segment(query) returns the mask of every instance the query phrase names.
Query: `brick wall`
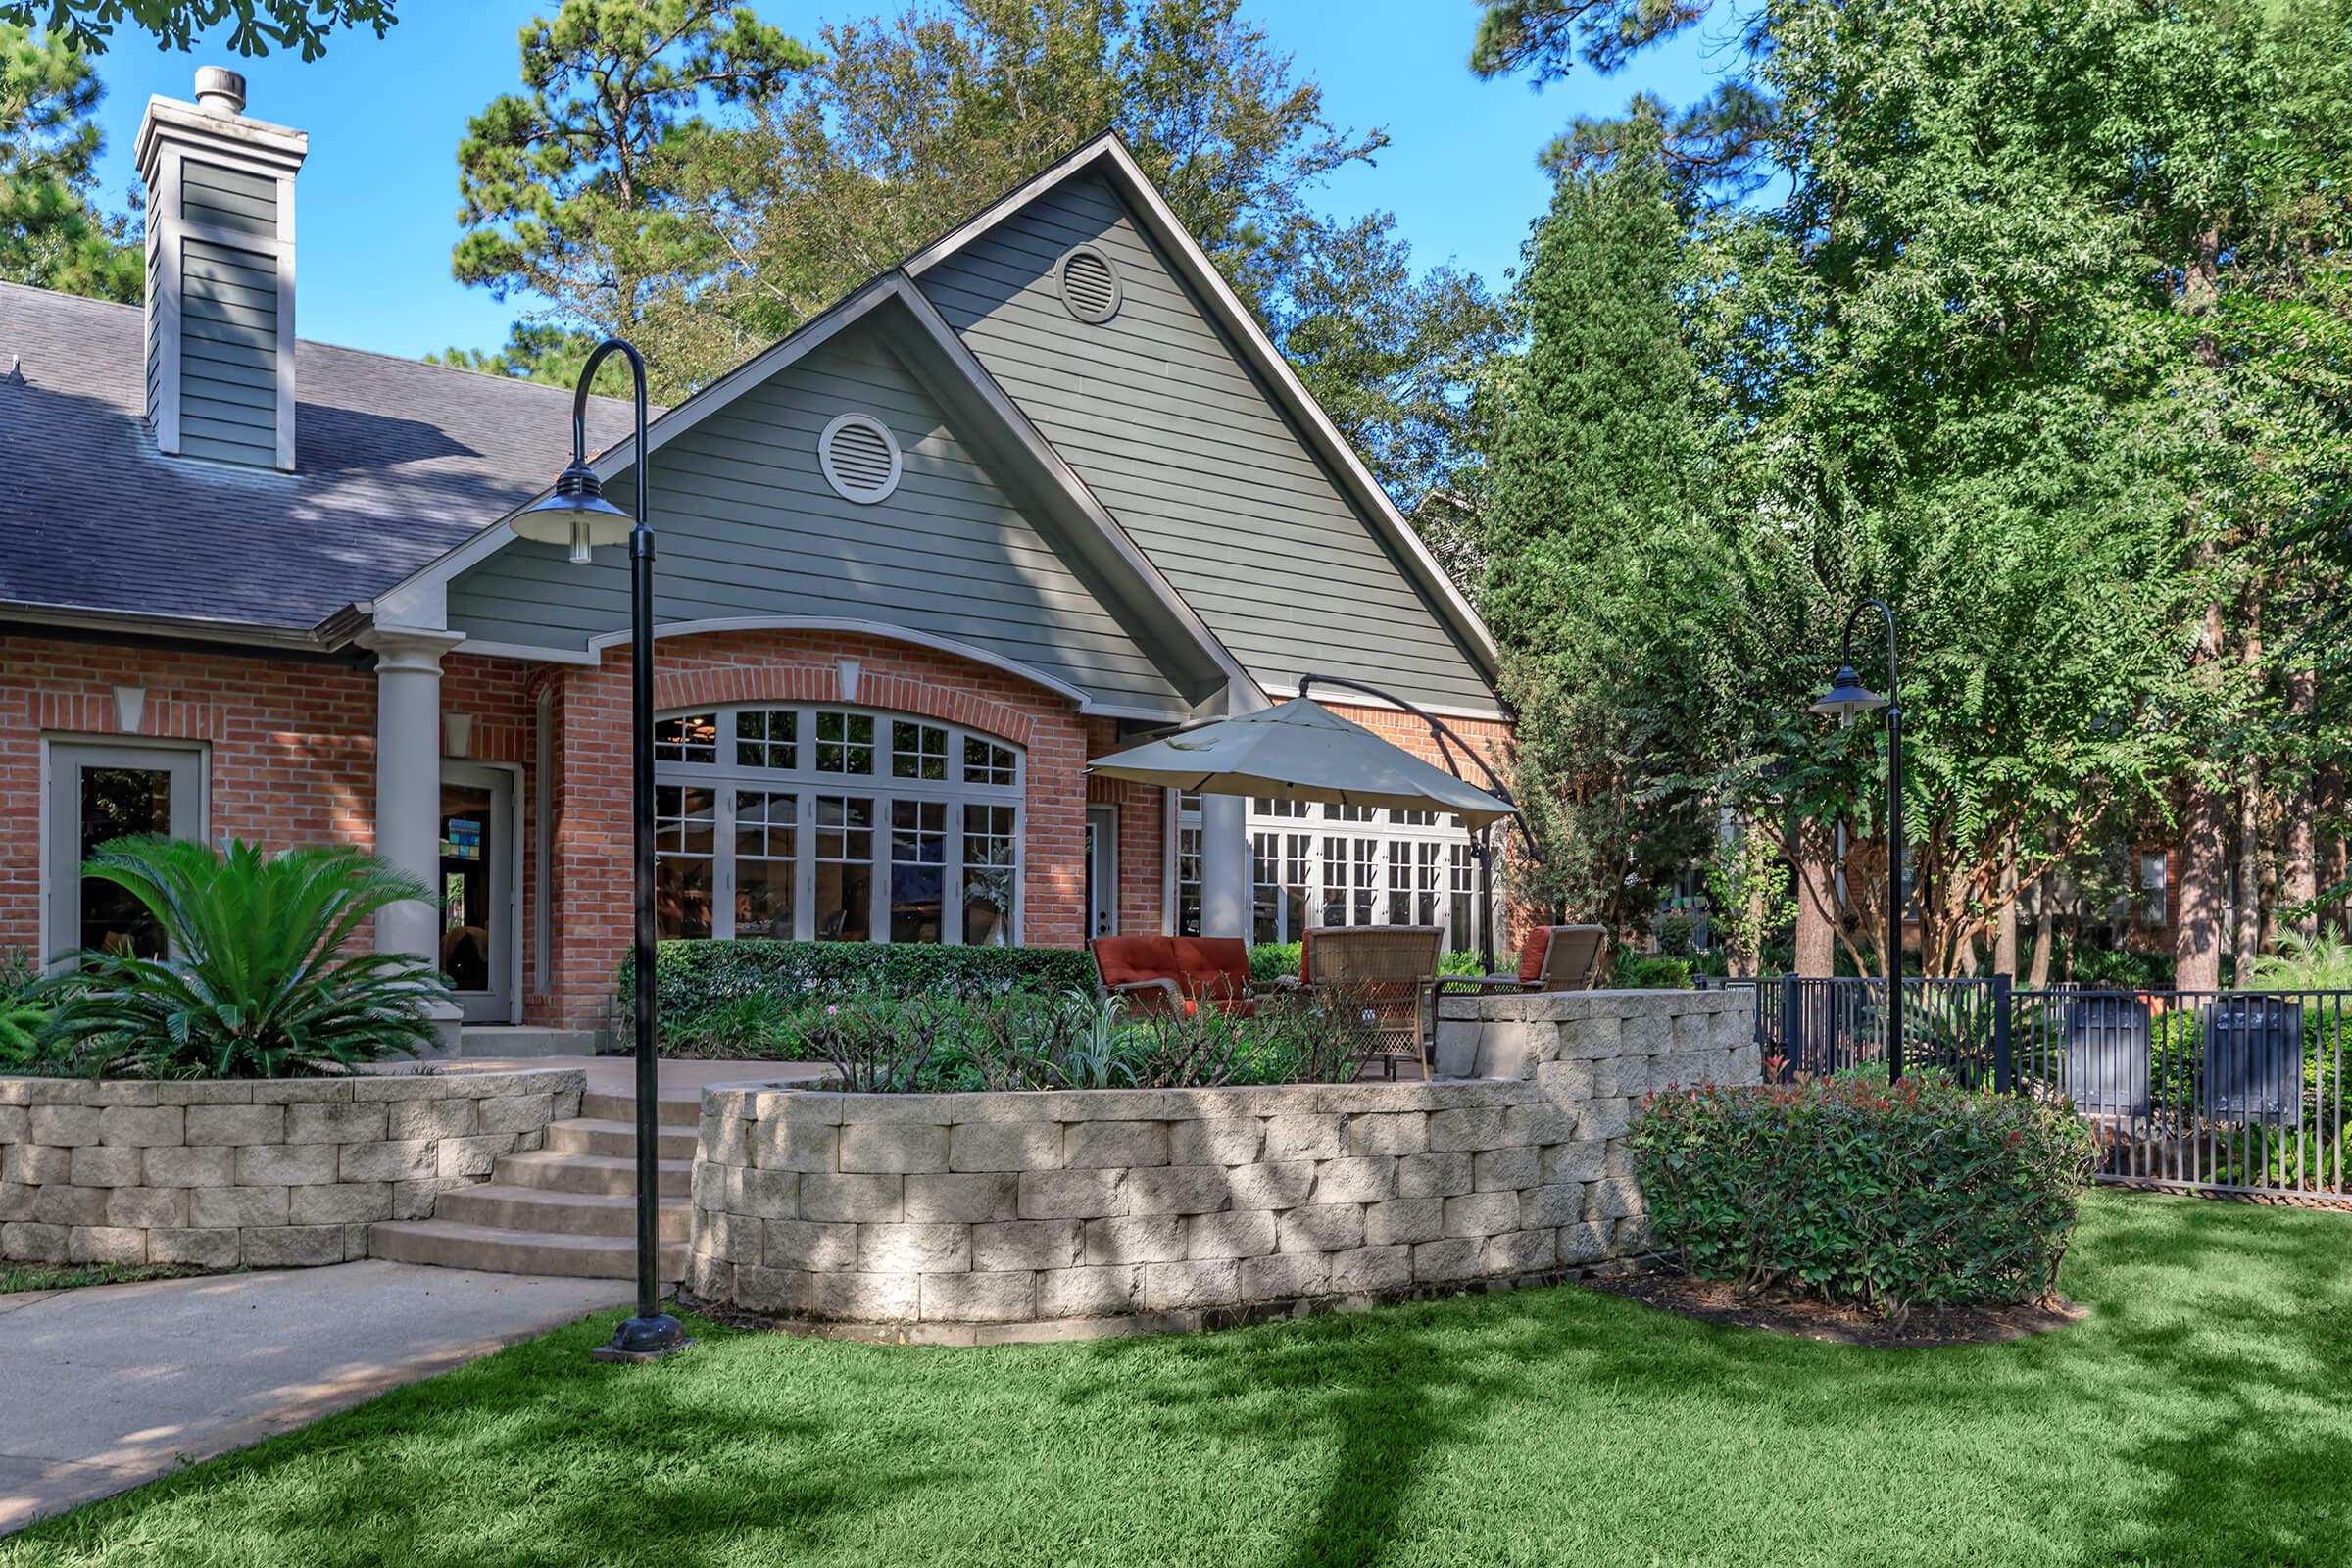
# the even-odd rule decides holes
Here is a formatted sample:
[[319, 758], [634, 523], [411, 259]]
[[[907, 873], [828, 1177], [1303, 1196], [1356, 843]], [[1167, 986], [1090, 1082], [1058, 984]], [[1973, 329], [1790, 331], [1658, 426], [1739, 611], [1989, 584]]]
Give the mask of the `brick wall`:
[[[0, 638], [0, 946], [31, 950], [40, 943], [40, 766], [42, 739], [158, 739], [203, 741], [210, 753], [208, 836], [230, 834], [276, 849], [328, 841], [372, 847], [374, 676], [334, 665], [9, 636]], [[140, 687], [145, 694], [136, 733], [121, 730], [113, 687]]]
[[[752, 631], [664, 638], [658, 646], [656, 708], [761, 701], [842, 703], [921, 714], [1004, 738], [1027, 753], [1021, 932], [1025, 946], [1073, 946], [1083, 938], [1086, 729], [1067, 699], [984, 664], [888, 639], [826, 632]], [[628, 946], [631, 922], [627, 650], [612, 649], [596, 666], [566, 665], [554, 674], [562, 692], [555, 841], [558, 922], [552, 991], [543, 1004], [549, 1021], [579, 1027], [603, 1023], [619, 959]], [[854, 690], [844, 662], [856, 664]]]
[[[276, 848], [328, 841], [373, 847], [375, 677], [349, 665], [0, 636], [0, 948], [39, 945], [40, 739], [118, 737], [117, 686], [143, 690], [140, 736], [203, 742], [209, 754], [207, 836], [231, 834]], [[660, 644], [658, 706], [762, 700], [843, 702], [924, 714], [1011, 740], [1027, 752], [1023, 941], [1036, 946], [1073, 946], [1084, 936], [1084, 804], [1118, 807], [1119, 926], [1132, 933], [1165, 928], [1166, 793], [1151, 787], [1083, 777], [1084, 760], [1118, 744], [1111, 720], [1079, 717], [1065, 699], [985, 665], [879, 637], [774, 631], [669, 638]], [[517, 851], [527, 1021], [577, 1026], [601, 1025], [630, 922], [626, 649], [613, 649], [596, 666], [534, 664], [457, 652], [444, 660], [442, 712], [470, 718], [466, 759], [514, 767], [518, 787]], [[550, 986], [536, 988], [537, 818], [553, 809]], [[1389, 710], [1344, 707], [1338, 710], [1435, 762], [1438, 755], [1424, 725]], [[536, 777], [536, 696], [551, 688], [557, 778]], [[1455, 727], [1494, 757], [1508, 743], [1506, 725], [1463, 719]], [[855, 692], [845, 689], [845, 661], [858, 666]]]
[[[1090, 776], [1085, 790], [1090, 806], [1113, 806], [1117, 811], [1117, 929], [1124, 934], [1156, 934], [1165, 930], [1167, 791], [1158, 787]], [[1090, 716], [1086, 721], [1087, 757], [1094, 758], [1120, 747], [1115, 720]]]

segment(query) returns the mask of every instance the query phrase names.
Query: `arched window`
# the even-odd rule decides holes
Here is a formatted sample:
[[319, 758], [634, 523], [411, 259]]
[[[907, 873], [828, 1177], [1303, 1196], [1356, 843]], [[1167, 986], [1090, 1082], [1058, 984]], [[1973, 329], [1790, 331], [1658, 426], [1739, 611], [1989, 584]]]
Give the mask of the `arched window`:
[[1018, 938], [1023, 757], [1018, 750], [991, 736], [912, 715], [837, 706], [758, 704], [701, 709], [660, 716], [655, 725], [658, 927], [661, 936], [1012, 945]]

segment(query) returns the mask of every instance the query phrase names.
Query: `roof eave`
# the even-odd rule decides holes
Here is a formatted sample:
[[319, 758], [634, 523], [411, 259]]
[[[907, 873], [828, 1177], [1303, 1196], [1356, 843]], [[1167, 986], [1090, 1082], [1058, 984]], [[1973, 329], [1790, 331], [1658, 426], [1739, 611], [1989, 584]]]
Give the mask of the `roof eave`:
[[1493, 635], [1318, 403], [1148, 177], [1116, 132], [1106, 132], [1046, 170], [906, 262], [904, 270], [915, 278], [1033, 202], [1038, 195], [1085, 170], [1100, 167], [1110, 175], [1186, 279], [1207, 302], [1219, 324], [1227, 329], [1352, 498], [1370, 517], [1465, 646], [1490, 687], [1499, 683], [1500, 656]]

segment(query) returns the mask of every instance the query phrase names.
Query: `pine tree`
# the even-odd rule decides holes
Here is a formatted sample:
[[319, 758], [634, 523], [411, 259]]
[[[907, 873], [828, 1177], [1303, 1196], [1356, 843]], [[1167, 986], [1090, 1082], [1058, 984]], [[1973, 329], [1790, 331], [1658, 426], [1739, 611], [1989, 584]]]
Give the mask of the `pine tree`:
[[1714, 575], [1697, 564], [1705, 546], [1692, 502], [1696, 445], [1690, 366], [1672, 293], [1681, 226], [1652, 122], [1604, 166], [1566, 173], [1529, 245], [1520, 300], [1529, 332], [1526, 354], [1508, 368], [1490, 469], [1482, 608], [1505, 651], [1505, 694], [1519, 711], [1517, 780], [1549, 863], [1518, 867], [1522, 888], [1541, 903], [1616, 925], [1640, 924], [1654, 905], [1666, 872], [1696, 862], [1706, 839], [1691, 752], [1707, 732], [1692, 712], [1705, 689], [1682, 670], [1686, 592]]

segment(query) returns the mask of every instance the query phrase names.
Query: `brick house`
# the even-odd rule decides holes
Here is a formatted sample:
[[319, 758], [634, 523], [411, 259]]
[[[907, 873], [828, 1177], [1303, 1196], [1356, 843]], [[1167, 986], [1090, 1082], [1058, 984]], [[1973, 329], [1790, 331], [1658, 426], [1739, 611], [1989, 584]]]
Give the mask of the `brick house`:
[[[1497, 755], [1508, 739], [1488, 633], [1118, 142], [1092, 143], [656, 419], [647, 441], [657, 563], [659, 903], [665, 937], [1076, 945], [1093, 932], [1204, 929], [1283, 938], [1315, 921], [1435, 920], [1467, 948], [1483, 923], [1464, 834], [1431, 817], [1170, 795], [1086, 776], [1087, 759], [1143, 733], [1285, 697], [1307, 672], [1368, 680], [1432, 710]], [[0, 283], [0, 945], [52, 956], [82, 943], [152, 941], [130, 911], [74, 873], [89, 846], [125, 830], [371, 846], [445, 894], [379, 921], [381, 944], [433, 956], [455, 979], [468, 1025], [580, 1028], [602, 1023], [628, 933], [627, 567], [616, 550], [580, 564], [507, 528], [568, 456], [568, 392], [297, 339], [295, 193], [307, 138], [244, 115], [241, 87], [209, 75], [195, 104], [151, 100], [136, 147], [149, 201], [144, 310]], [[596, 400], [588, 430], [609, 496], [631, 494], [627, 408]], [[1332, 705], [1435, 760], [1421, 728], [1396, 709]]]

